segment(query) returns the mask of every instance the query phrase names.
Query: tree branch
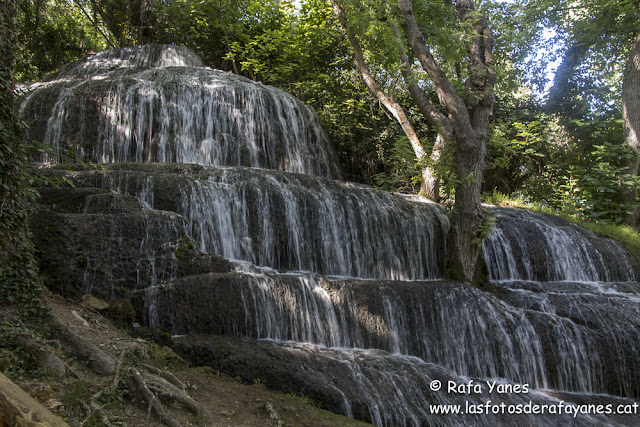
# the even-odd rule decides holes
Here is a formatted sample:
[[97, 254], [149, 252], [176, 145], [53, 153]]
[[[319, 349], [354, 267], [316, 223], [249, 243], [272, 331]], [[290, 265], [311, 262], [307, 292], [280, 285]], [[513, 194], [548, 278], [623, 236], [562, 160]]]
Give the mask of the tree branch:
[[427, 46], [426, 41], [419, 27], [413, 11], [412, 0], [398, 0], [399, 12], [402, 19], [402, 25], [411, 47], [422, 67], [427, 73], [433, 82], [436, 88], [436, 93], [442, 107], [448, 115], [456, 134], [467, 134], [473, 131], [470, 122], [468, 111], [464, 102], [456, 92], [448, 78], [435, 59]]
[[363, 78], [368, 88], [396, 119], [409, 139], [415, 154], [420, 161], [426, 157], [426, 153], [413, 127], [401, 106], [392, 98], [383, 91], [370, 73], [365, 61], [363, 52], [360, 44], [354, 35], [348, 31], [348, 20], [343, 10], [335, 0], [330, 0], [335, 14], [339, 22], [341, 27], [348, 39], [354, 52], [354, 61], [356, 68]]

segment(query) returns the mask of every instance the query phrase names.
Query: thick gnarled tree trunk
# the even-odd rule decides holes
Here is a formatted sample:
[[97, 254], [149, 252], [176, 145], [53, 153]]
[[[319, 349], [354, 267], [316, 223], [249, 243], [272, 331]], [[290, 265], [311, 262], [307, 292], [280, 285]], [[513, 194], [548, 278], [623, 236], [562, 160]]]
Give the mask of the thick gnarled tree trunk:
[[[459, 19], [473, 29], [475, 34], [468, 46], [469, 66], [469, 76], [465, 83], [465, 97], [458, 94], [431, 52], [422, 33], [413, 10], [412, 0], [398, 0], [398, 9], [402, 28], [413, 54], [433, 83], [439, 103], [439, 108], [433, 107], [411, 74], [411, 66], [406, 55], [402, 54], [403, 76], [412, 99], [429, 125], [438, 132], [438, 136], [431, 155], [431, 162], [438, 161], [445, 144], [452, 143], [454, 147], [454, 166], [457, 179], [454, 207], [451, 218], [447, 259], [447, 273], [450, 278], [481, 284], [488, 282], [488, 275], [482, 255], [482, 240], [487, 230], [487, 218], [480, 200], [480, 189], [487, 148], [490, 121], [495, 103], [493, 92], [495, 75], [492, 65], [493, 37], [484, 18], [474, 10], [472, 0], [456, 0], [456, 9]], [[426, 159], [426, 153], [401, 106], [381, 90], [366, 66], [363, 51], [356, 36], [350, 32], [347, 17], [337, 0], [330, 0], [334, 12], [354, 51], [354, 61], [369, 89], [377, 98], [398, 120], [410, 141], [418, 159]], [[423, 174], [423, 192], [437, 200], [439, 191], [437, 177], [426, 168]], [[393, 27], [397, 40], [402, 39], [398, 29]], [[395, 13], [387, 3], [386, 14]]]
[[[624, 130], [624, 135], [625, 143], [637, 153], [635, 157], [626, 161], [627, 173], [635, 177], [638, 173], [640, 162], [640, 32], [630, 50], [625, 68], [622, 89], [622, 95]], [[630, 204], [637, 202], [638, 191], [635, 185], [624, 189], [621, 195], [621, 201]], [[625, 223], [630, 226], [636, 228], [640, 227], [640, 209], [636, 208], [632, 213], [625, 216]]]
[[471, 24], [475, 32], [475, 36], [468, 47], [469, 59], [469, 76], [465, 84], [465, 100], [460, 97], [431, 53], [415, 17], [411, 0], [399, 0], [398, 4], [404, 30], [413, 51], [423, 68], [434, 83], [439, 101], [451, 124], [454, 134], [455, 144], [454, 159], [457, 182], [448, 243], [447, 274], [450, 278], [483, 284], [488, 279], [482, 256], [482, 239], [487, 230], [487, 217], [481, 205], [480, 192], [483, 168], [486, 156], [490, 120], [492, 115], [495, 102], [493, 87], [495, 80], [495, 74], [493, 68], [493, 37], [484, 18], [475, 11], [471, 0], [458, 0], [455, 5], [460, 21]]

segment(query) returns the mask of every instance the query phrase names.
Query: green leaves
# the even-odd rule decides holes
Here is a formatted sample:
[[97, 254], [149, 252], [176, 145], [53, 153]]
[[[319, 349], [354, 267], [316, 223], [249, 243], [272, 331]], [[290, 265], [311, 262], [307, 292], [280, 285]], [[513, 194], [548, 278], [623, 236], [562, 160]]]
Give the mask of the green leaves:
[[[42, 285], [34, 255], [34, 249], [28, 227], [26, 211], [26, 197], [32, 192], [28, 185], [29, 177], [25, 170], [27, 155], [25, 146], [22, 141], [22, 133], [24, 125], [18, 114], [17, 101], [14, 96], [14, 54], [16, 43], [12, 29], [15, 22], [10, 14], [4, 12], [0, 17], [0, 26], [4, 31], [0, 32], [0, 48], [4, 56], [5, 66], [0, 67], [0, 166], [0, 305], [9, 304], [16, 306], [23, 316], [36, 316], [44, 312], [44, 306], [40, 299]], [[7, 7], [8, 13], [13, 10]]]
[[635, 155], [629, 148], [616, 143], [606, 141], [599, 145], [594, 145], [593, 151], [587, 154], [583, 163], [570, 169], [571, 175], [563, 177], [565, 181], [559, 185], [565, 196], [564, 207], [569, 210], [593, 221], [621, 223], [626, 214], [634, 209], [639, 203], [626, 201], [619, 195], [629, 187], [639, 185], [638, 177], [630, 174], [622, 160]]

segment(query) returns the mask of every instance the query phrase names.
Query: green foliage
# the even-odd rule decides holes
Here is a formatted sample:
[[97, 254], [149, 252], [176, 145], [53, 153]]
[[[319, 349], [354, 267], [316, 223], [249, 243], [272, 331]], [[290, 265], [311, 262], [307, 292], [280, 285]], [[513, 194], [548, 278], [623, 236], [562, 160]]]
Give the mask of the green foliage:
[[254, 0], [237, 0], [208, 2], [196, 0], [179, 0], [172, 2], [154, 2], [153, 12], [156, 18], [161, 24], [153, 27], [153, 33], [150, 40], [156, 43], [171, 43], [185, 45], [195, 51], [208, 65], [238, 73], [240, 68], [234, 59], [227, 58], [236, 42], [242, 44], [249, 40], [252, 34], [258, 34], [269, 25], [277, 2], [270, 0], [260, 3]]
[[485, 191], [497, 191], [533, 203], [539, 203], [553, 209], [573, 214], [590, 221], [611, 222], [620, 223], [626, 213], [637, 207], [637, 203], [625, 202], [621, 194], [630, 187], [637, 184], [637, 178], [629, 174], [626, 168], [627, 161], [635, 156], [633, 150], [621, 144], [620, 125], [618, 120], [574, 120], [570, 124], [574, 128], [567, 130], [568, 125], [561, 125], [561, 119], [538, 113], [541, 119], [527, 122], [504, 122], [500, 118], [494, 124], [493, 133], [490, 143], [491, 165], [485, 177]]
[[331, 24], [332, 18], [327, 8], [319, 7], [318, 1], [309, 1], [302, 4], [298, 11], [290, 1], [269, 2], [267, 7], [263, 4], [252, 4], [250, 9], [260, 24], [246, 32], [244, 38], [232, 43], [229, 52], [225, 58], [241, 65], [240, 72], [245, 73], [252, 79], [280, 86], [294, 92], [301, 90], [298, 84], [323, 71], [332, 62], [339, 42], [336, 29]]
[[11, 305], [18, 308], [22, 316], [39, 318], [46, 310], [40, 298], [42, 285], [34, 255], [34, 249], [27, 223], [26, 198], [34, 195], [30, 188], [30, 178], [24, 169], [28, 158], [22, 139], [24, 124], [18, 113], [14, 92], [15, 54], [16, 38], [14, 12], [11, 2], [3, 4], [0, 14], [0, 55], [3, 59], [0, 69], [0, 243], [0, 305]]
[[186, 368], [184, 361], [175, 353], [167, 346], [153, 345], [151, 349], [151, 353], [150, 357], [154, 360], [157, 365], [160, 365], [164, 369], [182, 369]]
[[383, 153], [388, 167], [383, 171], [376, 174], [373, 177], [376, 186], [389, 191], [398, 191], [410, 193], [416, 193], [420, 190], [421, 172], [420, 164], [416, 161], [414, 152], [407, 138], [398, 137], [397, 139], [391, 141], [391, 147]]
[[88, 404], [93, 394], [91, 383], [85, 380], [77, 380], [67, 387], [65, 392], [61, 397], [61, 401], [64, 405], [66, 410], [70, 413], [78, 415], [84, 414], [83, 404]]
[[206, 416], [205, 416], [201, 413], [196, 413], [198, 414], [190, 415], [189, 420], [190, 423], [199, 426], [205, 426], [209, 424]]
[[507, 207], [528, 208], [529, 206], [527, 202], [520, 196], [511, 197], [495, 189], [490, 193], [482, 193], [482, 199], [483, 203], [485, 203], [497, 206]]
[[17, 61], [16, 66], [16, 77], [18, 81], [31, 81], [38, 80], [48, 73], [55, 71], [65, 64], [92, 51], [104, 50], [108, 46], [81, 9], [81, 2], [65, 2], [53, 0], [24, 0], [17, 2], [17, 26], [18, 34], [16, 46]]
[[626, 202], [618, 195], [625, 189], [639, 184], [638, 177], [629, 174], [623, 160], [633, 158], [637, 155], [628, 147], [615, 143], [605, 141], [600, 145], [595, 145], [592, 151], [586, 154], [584, 161], [567, 169], [567, 174], [562, 177], [560, 188], [562, 195], [563, 209], [575, 212], [585, 219], [606, 223], [612, 222], [621, 223], [625, 214], [630, 214], [638, 206], [638, 202]]
[[307, 405], [314, 406], [318, 408], [322, 408], [323, 407], [322, 403], [307, 396], [303, 393], [304, 389], [297, 393], [288, 393], [287, 396], [298, 400]]
[[0, 370], [5, 375], [13, 380], [23, 380], [29, 372], [36, 368], [37, 364], [33, 355], [28, 352], [22, 347], [13, 345], [16, 336], [21, 335], [31, 335], [32, 331], [28, 330], [24, 326], [8, 320], [4, 320], [0, 325], [0, 359], [1, 363]]
[[321, 76], [317, 81], [310, 80], [300, 95], [315, 108], [335, 147], [345, 178], [352, 181], [378, 185], [383, 188], [395, 190], [416, 188], [412, 178], [418, 173], [415, 164], [415, 155], [409, 152], [410, 146], [399, 125], [370, 94], [359, 76], [352, 70], [336, 70]]

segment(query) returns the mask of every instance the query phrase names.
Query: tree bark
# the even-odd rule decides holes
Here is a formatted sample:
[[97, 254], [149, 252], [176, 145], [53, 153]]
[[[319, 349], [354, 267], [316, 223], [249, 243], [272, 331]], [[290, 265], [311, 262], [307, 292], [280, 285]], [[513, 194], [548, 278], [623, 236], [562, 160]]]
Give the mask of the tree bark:
[[[401, 105], [383, 91], [370, 73], [365, 61], [361, 45], [355, 36], [348, 31], [348, 20], [343, 10], [335, 0], [330, 0], [332, 7], [344, 33], [347, 37], [354, 52], [354, 62], [357, 70], [361, 75], [370, 91], [385, 107], [394, 117], [398, 122], [409, 140], [415, 155], [419, 161], [423, 161], [427, 158], [427, 154], [421, 142]], [[421, 194], [435, 201], [439, 199], [439, 181], [436, 175], [430, 167], [422, 167], [422, 175]], [[441, 146], [437, 147], [436, 156], [439, 160]]]
[[[627, 169], [627, 173], [635, 177], [638, 173], [640, 162], [640, 34], [639, 32], [631, 48], [626, 64], [623, 78], [622, 93], [624, 137], [625, 143], [637, 154], [631, 159], [627, 160], [626, 165]], [[638, 191], [636, 186], [632, 185], [624, 189], [621, 195], [621, 201], [631, 204], [637, 202]], [[627, 214], [624, 219], [626, 224], [638, 229], [640, 216], [640, 208], [635, 208], [631, 214]]]
[[[431, 127], [437, 130], [437, 136], [430, 157], [431, 164], [435, 165], [439, 164], [443, 152], [448, 143], [453, 139], [453, 130], [449, 119], [432, 105], [423, 91], [419, 87], [414, 77], [407, 56], [402, 58], [404, 65], [402, 73], [412, 99], [427, 122]], [[421, 194], [436, 202], [440, 202], [440, 180], [438, 175], [434, 172], [433, 168], [423, 168]]]
[[442, 107], [448, 116], [455, 136], [455, 170], [458, 182], [455, 188], [455, 201], [451, 219], [446, 267], [449, 278], [480, 284], [488, 282], [487, 274], [482, 257], [482, 239], [486, 231], [486, 215], [480, 200], [480, 189], [483, 169], [487, 148], [489, 125], [495, 102], [493, 91], [496, 76], [492, 67], [493, 37], [484, 18], [475, 12], [471, 0], [458, 0], [455, 5], [460, 20], [471, 24], [476, 33], [474, 38], [468, 47], [469, 59], [469, 77], [465, 83], [465, 100], [460, 97], [430, 51], [415, 17], [411, 0], [399, 0], [398, 4], [403, 27], [413, 52], [435, 85], [437, 96]]

